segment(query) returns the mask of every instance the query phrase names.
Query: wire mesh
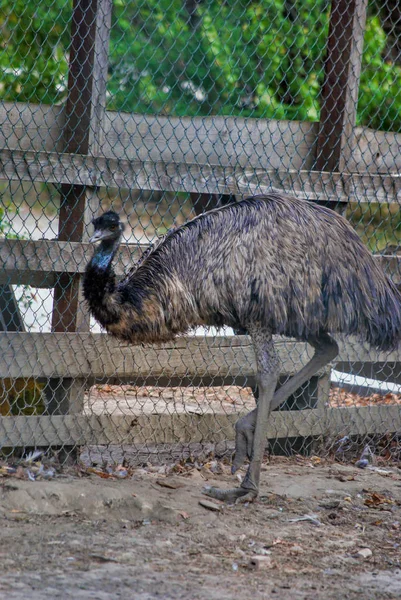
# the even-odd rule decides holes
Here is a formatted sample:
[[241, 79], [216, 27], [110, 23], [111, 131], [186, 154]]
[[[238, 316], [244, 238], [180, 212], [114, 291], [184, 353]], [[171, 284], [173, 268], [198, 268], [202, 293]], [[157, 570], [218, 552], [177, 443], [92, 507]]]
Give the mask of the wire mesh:
[[[0, 383], [0, 444], [6, 457], [19, 448], [50, 447], [88, 460], [142, 461], [170, 459], [207, 451], [232, 451], [235, 419], [255, 406], [254, 359], [249, 339], [236, 336], [234, 331], [198, 328], [166, 347], [133, 347], [99, 335], [103, 330], [88, 314], [79, 284], [91, 254], [92, 218], [112, 208], [128, 223], [115, 271], [121, 277], [158, 237], [206, 210], [274, 189], [325, 204], [344, 215], [396, 284], [400, 284], [400, 218], [398, 185], [401, 95], [401, 14], [397, 1], [346, 2], [338, 0], [272, 0], [226, 2], [215, 0], [108, 1], [104, 0], [43, 0], [0, 2], [0, 19], [3, 38], [1, 58], [1, 172], [0, 245], [4, 268], [0, 283], [1, 376]], [[351, 339], [343, 339], [340, 358], [304, 385], [272, 416], [268, 434], [271, 452], [319, 453], [342, 459], [364, 456], [377, 460], [400, 461], [400, 365], [398, 353], [379, 355]], [[305, 343], [279, 342], [283, 383], [312, 353]]]

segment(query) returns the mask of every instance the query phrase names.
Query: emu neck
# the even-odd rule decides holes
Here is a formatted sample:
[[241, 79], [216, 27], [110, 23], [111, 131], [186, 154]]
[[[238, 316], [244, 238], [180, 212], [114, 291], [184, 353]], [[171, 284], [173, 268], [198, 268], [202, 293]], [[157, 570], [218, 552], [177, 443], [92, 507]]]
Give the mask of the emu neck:
[[115, 323], [118, 319], [117, 304], [112, 300], [116, 285], [114, 271], [111, 266], [112, 261], [120, 242], [120, 238], [113, 240], [103, 240], [97, 248], [93, 257], [86, 269], [83, 284], [84, 297], [88, 303], [90, 311], [104, 327], [111, 323]]
[[90, 265], [100, 271], [106, 272], [109, 268], [115, 255], [120, 243], [120, 238], [112, 240], [103, 240], [99, 245], [93, 257]]

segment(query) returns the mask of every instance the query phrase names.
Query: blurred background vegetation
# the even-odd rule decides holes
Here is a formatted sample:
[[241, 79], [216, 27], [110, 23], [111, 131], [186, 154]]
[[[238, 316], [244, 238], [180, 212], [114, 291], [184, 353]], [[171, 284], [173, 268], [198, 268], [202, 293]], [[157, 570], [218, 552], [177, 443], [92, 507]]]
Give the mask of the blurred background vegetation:
[[[186, 116], [233, 115], [245, 117], [318, 121], [330, 6], [328, 0], [114, 0], [107, 101], [109, 109], [146, 114]], [[71, 9], [71, 0], [0, 0], [0, 24], [2, 35], [0, 46], [0, 98], [4, 101], [62, 104], [66, 98]], [[401, 9], [399, 0], [372, 0], [369, 4], [358, 107], [357, 123], [374, 129], [401, 132]], [[372, 250], [382, 250], [386, 245], [399, 243], [401, 222], [398, 207], [373, 205], [368, 207], [349, 206], [348, 216]], [[148, 212], [156, 214], [172, 201], [170, 196], [154, 194]], [[137, 213], [145, 197], [137, 192], [129, 196]], [[21, 186], [16, 196], [28, 200], [33, 193]]]

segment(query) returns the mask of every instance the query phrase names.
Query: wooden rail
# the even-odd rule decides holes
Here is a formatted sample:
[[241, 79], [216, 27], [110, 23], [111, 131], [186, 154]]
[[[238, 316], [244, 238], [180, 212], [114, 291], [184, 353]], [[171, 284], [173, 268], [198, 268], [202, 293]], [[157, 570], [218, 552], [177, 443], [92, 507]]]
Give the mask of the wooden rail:
[[[93, 253], [93, 245], [85, 242], [62, 242], [50, 240], [41, 240], [37, 241], [25, 240], [3, 239], [0, 243], [0, 260], [2, 267], [0, 274], [0, 284], [28, 284], [36, 287], [53, 288], [60, 273], [82, 274]], [[116, 260], [115, 269], [118, 276], [122, 276], [140, 257], [148, 245], [123, 245]]]
[[[106, 111], [103, 127], [105, 131], [96, 154], [105, 158], [144, 162], [191, 164], [273, 170], [316, 170], [316, 155], [320, 123], [216, 116], [208, 117], [173, 117], [141, 115]], [[65, 107], [17, 103], [1, 103], [0, 108], [0, 148], [6, 150], [63, 154], [68, 151], [62, 136], [65, 125]], [[353, 134], [352, 154], [347, 160], [347, 173], [377, 173], [382, 174], [397, 173], [401, 172], [401, 134], [374, 130], [364, 127], [354, 127]]]
[[401, 202], [401, 177], [399, 173], [382, 174], [376, 173], [341, 173], [317, 171], [289, 170], [268, 170], [256, 167], [226, 166], [207, 163], [147, 162], [100, 156], [9, 150], [1, 150], [0, 155], [0, 179], [20, 181], [32, 181], [82, 186], [153, 190], [196, 193], [249, 195], [267, 193], [273, 190], [295, 194], [301, 197], [323, 201], [354, 202]]
[[[153, 378], [162, 377], [168, 378], [221, 377], [253, 376], [255, 372], [254, 355], [252, 344], [247, 336], [221, 337], [182, 337], [171, 343], [154, 346], [140, 346], [126, 345], [106, 334], [74, 333], [47, 333], [3, 332], [0, 337], [0, 378], [40, 377], [128, 378], [132, 380], [138, 377], [143, 378], [151, 374]], [[340, 352], [332, 364], [340, 363], [365, 362], [376, 363], [399, 362], [401, 349], [391, 352], [378, 352], [351, 338], [340, 342]], [[281, 373], [294, 374], [307, 362], [313, 353], [307, 343], [293, 342], [277, 337], [276, 346], [281, 362]]]
[[[133, 414], [129, 416], [119, 415], [66, 415], [31, 417], [0, 417], [0, 446], [59, 446], [124, 444], [128, 445], [160, 443], [164, 444], [230, 441], [234, 439], [234, 424], [242, 413], [233, 414], [215, 413], [210, 412], [202, 414], [176, 413], [172, 414]], [[267, 433], [269, 439], [316, 436], [334, 440], [342, 435], [355, 436], [393, 433], [401, 430], [401, 412], [398, 405], [377, 406], [342, 408], [331, 408], [324, 411], [313, 409], [297, 411], [275, 411], [270, 418]]]

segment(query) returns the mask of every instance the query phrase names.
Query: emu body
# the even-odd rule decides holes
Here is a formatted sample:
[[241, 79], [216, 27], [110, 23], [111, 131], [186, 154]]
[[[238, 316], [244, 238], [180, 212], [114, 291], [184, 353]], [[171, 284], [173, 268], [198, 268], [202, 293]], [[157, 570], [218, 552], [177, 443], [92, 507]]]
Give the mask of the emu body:
[[[213, 497], [250, 499], [256, 496], [267, 421], [270, 410], [277, 406], [337, 354], [337, 346], [330, 333], [355, 334], [373, 346], [385, 350], [397, 345], [401, 331], [401, 297], [396, 288], [381, 270], [346, 220], [329, 209], [292, 197], [272, 194], [252, 198], [205, 213], [168, 234], [136, 264], [123, 280], [117, 283], [112, 268], [112, 261], [121, 239], [122, 227], [117, 214], [109, 212], [94, 220], [95, 234], [92, 239], [100, 244], [86, 270], [84, 281], [84, 294], [92, 314], [109, 333], [132, 343], [167, 341], [193, 327], [204, 325], [227, 326], [248, 331], [253, 341], [257, 360], [259, 396], [258, 408], [237, 424], [236, 452], [233, 469], [237, 469], [247, 456], [252, 460], [242, 487], [228, 492], [208, 491]], [[272, 339], [275, 333], [310, 342], [315, 349], [315, 356], [302, 370], [275, 393], [278, 371]]]

